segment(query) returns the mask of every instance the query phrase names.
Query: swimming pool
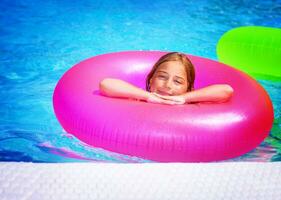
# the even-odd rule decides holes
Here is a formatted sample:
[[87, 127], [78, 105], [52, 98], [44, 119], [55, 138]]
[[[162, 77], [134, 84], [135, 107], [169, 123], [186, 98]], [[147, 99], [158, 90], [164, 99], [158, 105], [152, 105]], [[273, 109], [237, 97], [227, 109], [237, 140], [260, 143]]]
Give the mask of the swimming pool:
[[[79, 141], [74, 137], [64, 132], [54, 115], [52, 105], [52, 96], [55, 85], [64, 72], [76, 63], [91, 56], [110, 52], [130, 50], [149, 50], [180, 51], [217, 60], [215, 51], [217, 42], [222, 34], [228, 30], [238, 26], [253, 25], [276, 27], [280, 28], [281, 12], [281, 1], [240, 1], [236, 3], [228, 0], [201, 0], [194, 3], [180, 0], [167, 3], [163, 0], [147, 1], [126, 0], [118, 1], [75, 1], [11, 1], [3, 0], [0, 6], [1, 11], [0, 16], [1, 29], [0, 36], [0, 71], [0, 106], [0, 161], [57, 162], [153, 162], [148, 160], [123, 155], [88, 146]], [[281, 99], [280, 95], [281, 83], [259, 80], [261, 84], [268, 92], [273, 102], [275, 118], [274, 124], [270, 135], [261, 145], [251, 152], [242, 156], [228, 161], [249, 161], [268, 162], [281, 160]]]

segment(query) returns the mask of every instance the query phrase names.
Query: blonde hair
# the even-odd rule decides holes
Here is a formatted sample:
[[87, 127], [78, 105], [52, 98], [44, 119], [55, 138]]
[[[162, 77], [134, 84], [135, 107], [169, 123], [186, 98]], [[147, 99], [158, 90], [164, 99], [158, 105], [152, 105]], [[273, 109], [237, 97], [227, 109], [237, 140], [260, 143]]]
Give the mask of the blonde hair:
[[170, 61], [180, 61], [183, 65], [185, 68], [187, 76], [187, 80], [189, 83], [189, 87], [188, 85], [187, 92], [188, 92], [194, 89], [195, 71], [194, 67], [190, 60], [189, 59], [185, 54], [177, 52], [172, 52], [168, 53], [159, 58], [160, 59], [156, 62], [147, 76], [146, 81], [146, 90], [149, 91], [150, 91], [150, 81], [154, 74], [157, 69], [162, 63]]

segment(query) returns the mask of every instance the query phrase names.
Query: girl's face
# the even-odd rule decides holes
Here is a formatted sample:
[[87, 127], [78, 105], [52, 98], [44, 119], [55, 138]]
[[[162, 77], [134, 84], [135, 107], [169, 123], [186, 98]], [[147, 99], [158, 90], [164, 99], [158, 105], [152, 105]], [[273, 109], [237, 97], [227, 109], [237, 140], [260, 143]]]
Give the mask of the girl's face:
[[154, 92], [159, 94], [162, 95], [180, 95], [187, 92], [187, 87], [188, 89], [189, 84], [187, 80], [187, 74], [185, 68], [181, 62], [177, 61], [167, 61], [158, 66], [158, 67], [150, 80], [150, 92]]

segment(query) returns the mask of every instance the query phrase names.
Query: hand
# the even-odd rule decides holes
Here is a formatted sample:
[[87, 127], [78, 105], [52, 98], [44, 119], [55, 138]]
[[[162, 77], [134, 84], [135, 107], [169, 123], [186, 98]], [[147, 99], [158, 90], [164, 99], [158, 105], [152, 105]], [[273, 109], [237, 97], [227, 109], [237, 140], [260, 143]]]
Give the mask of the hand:
[[[185, 103], [186, 102], [181, 99], [179, 98], [177, 99], [168, 99], [162, 98], [162, 96], [163, 95], [159, 95], [155, 93], [150, 93], [147, 99], [147, 102], [154, 103], [166, 104], [173, 105], [180, 105]], [[165, 96], [163, 96], [163, 97], [167, 97]]]
[[165, 100], [167, 100], [177, 102], [177, 104], [185, 104], [186, 102], [185, 97], [181, 95], [173, 96], [160, 95], [160, 94], [154, 93], [156, 97], [157, 96]]

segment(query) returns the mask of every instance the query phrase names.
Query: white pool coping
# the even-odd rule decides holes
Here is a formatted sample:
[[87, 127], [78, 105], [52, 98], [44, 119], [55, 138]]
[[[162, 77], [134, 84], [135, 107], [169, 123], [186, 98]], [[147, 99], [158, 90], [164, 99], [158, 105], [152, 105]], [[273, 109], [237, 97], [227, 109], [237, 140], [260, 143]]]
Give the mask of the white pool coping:
[[128, 199], [139, 200], [149, 199], [158, 200], [174, 199], [195, 200], [227, 200], [231, 199], [244, 200], [281, 200], [281, 162], [270, 162], [266, 163], [254, 162], [187, 163], [155, 163], [133, 164], [99, 163], [43, 163], [0, 162], [0, 200], [19, 200], [36, 199], [40, 200], [59, 199], [76, 200], [85, 199], [120, 200]]

